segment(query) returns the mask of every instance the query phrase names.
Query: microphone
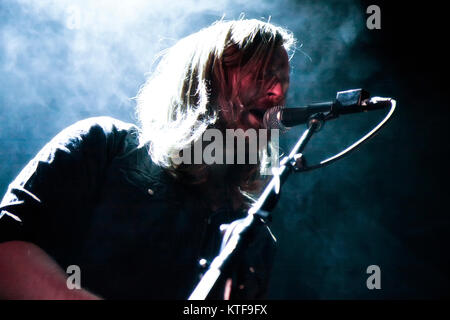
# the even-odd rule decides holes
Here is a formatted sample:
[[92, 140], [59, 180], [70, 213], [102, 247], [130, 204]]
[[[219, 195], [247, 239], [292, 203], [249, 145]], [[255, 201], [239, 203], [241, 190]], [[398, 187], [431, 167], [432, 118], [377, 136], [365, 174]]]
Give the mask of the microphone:
[[334, 101], [325, 102], [310, 104], [304, 107], [290, 108], [285, 108], [281, 106], [274, 107], [266, 111], [263, 118], [264, 127], [270, 129], [283, 129], [287, 127], [292, 127], [301, 124], [307, 123], [313, 114], [328, 112], [328, 118], [335, 118], [342, 114], [347, 114], [363, 112], [387, 108], [391, 106], [391, 99], [376, 97], [370, 98], [370, 94], [364, 89], [351, 89], [353, 90], [342, 91], [338, 92]]

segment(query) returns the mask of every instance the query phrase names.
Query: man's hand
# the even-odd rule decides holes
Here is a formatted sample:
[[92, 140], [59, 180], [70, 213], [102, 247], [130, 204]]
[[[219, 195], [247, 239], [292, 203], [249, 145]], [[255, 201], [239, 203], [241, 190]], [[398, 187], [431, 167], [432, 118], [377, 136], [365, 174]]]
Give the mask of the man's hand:
[[8, 299], [13, 300], [17, 299], [34, 300], [40, 299], [51, 300], [97, 300], [101, 298], [84, 290], [71, 290], [67, 288], [66, 280], [67, 275], [53, 259], [40, 248], [32, 243], [20, 241], [10, 241], [8, 242], [0, 243], [0, 299]]

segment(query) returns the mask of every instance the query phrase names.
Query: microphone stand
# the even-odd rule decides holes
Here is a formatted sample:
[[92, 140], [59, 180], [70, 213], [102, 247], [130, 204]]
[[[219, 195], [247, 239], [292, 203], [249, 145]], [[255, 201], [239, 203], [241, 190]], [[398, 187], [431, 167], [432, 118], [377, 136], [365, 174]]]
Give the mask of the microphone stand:
[[258, 225], [266, 223], [270, 213], [274, 208], [279, 199], [281, 188], [281, 184], [285, 182], [287, 178], [292, 172], [301, 169], [297, 166], [301, 163], [302, 152], [313, 135], [323, 124], [323, 113], [313, 117], [308, 128], [300, 138], [288, 156], [284, 157], [280, 162], [280, 167], [276, 169], [272, 178], [265, 188], [258, 200], [248, 211], [247, 217], [240, 221], [233, 231], [225, 245], [217, 257], [211, 263], [208, 269], [189, 298], [189, 300], [201, 300], [205, 299], [217, 281], [220, 275], [229, 270], [232, 264], [245, 248], [248, 243], [253, 231]]
[[[227, 276], [232, 270], [233, 265], [248, 246], [252, 237], [254, 231], [261, 225], [266, 223], [270, 218], [270, 213], [275, 208], [280, 196], [281, 186], [287, 179], [291, 173], [309, 170], [324, 166], [342, 157], [370, 138], [389, 120], [393, 113], [396, 104], [395, 100], [388, 98], [391, 103], [391, 109], [387, 116], [373, 129], [361, 139], [337, 155], [321, 162], [319, 165], [308, 167], [303, 166], [303, 151], [313, 135], [322, 128], [326, 120], [334, 119], [338, 116], [331, 112], [326, 114], [322, 113], [315, 114], [309, 119], [308, 126], [288, 155], [281, 159], [279, 168], [274, 168], [273, 177], [267, 185], [258, 200], [251, 206], [246, 217], [235, 221], [231, 224], [229, 229], [224, 236], [220, 253], [214, 258], [209, 267], [194, 290], [189, 297], [189, 300], [204, 300], [218, 281], [219, 277]], [[373, 98], [376, 99], [387, 99], [385, 98]], [[230, 227], [234, 224], [234, 228]]]

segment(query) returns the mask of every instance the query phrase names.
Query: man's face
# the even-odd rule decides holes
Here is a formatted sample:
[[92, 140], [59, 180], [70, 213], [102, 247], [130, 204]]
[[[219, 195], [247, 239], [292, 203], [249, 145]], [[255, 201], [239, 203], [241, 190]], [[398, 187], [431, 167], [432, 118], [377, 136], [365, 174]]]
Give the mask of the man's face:
[[242, 75], [239, 82], [232, 85], [239, 85], [239, 95], [244, 108], [239, 119], [238, 127], [244, 129], [252, 128], [257, 129], [262, 128], [263, 122], [263, 116], [266, 110], [275, 106], [284, 105], [289, 84], [289, 62], [287, 52], [283, 47], [279, 47], [274, 52], [268, 64], [264, 74], [260, 79], [256, 78], [254, 73]]

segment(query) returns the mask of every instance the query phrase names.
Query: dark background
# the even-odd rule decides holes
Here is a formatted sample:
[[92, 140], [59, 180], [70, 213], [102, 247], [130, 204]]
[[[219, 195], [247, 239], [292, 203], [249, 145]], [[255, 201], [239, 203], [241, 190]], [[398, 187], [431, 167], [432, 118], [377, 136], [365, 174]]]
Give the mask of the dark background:
[[[364, 73], [364, 68], [358, 65], [360, 55], [374, 56], [378, 64], [375, 71], [359, 84], [373, 93], [396, 98], [398, 105], [393, 119], [374, 139], [350, 156], [326, 168], [294, 178], [285, 186], [284, 195], [275, 216], [275, 226], [281, 247], [272, 284], [272, 298], [388, 299], [449, 298], [449, 221], [446, 154], [448, 150], [448, 48], [446, 44], [446, 13], [441, 6], [423, 4], [363, 1], [363, 6], [378, 4], [382, 12], [382, 30], [363, 31], [360, 40], [354, 46], [350, 58], [337, 67], [336, 73], [348, 74], [355, 66]], [[336, 150], [334, 135], [357, 136], [356, 132], [366, 132], [365, 125], [374, 126], [369, 117], [380, 120], [382, 113], [377, 116], [368, 114], [339, 119], [314, 137], [306, 154], [318, 160], [324, 155], [333, 154], [322, 150]], [[367, 290], [365, 283], [367, 276], [365, 270], [371, 263], [381, 267], [381, 290]], [[337, 82], [333, 78], [325, 84], [336, 90], [353, 87], [358, 84], [344, 78]]]
[[[2, 119], [0, 130], [0, 193], [5, 192], [8, 184], [47, 141], [70, 123], [90, 116], [107, 115], [135, 123], [133, 97], [144, 80], [154, 55], [178, 39], [211, 23], [226, 13], [228, 19], [237, 18], [242, 11], [249, 18], [271, 17], [271, 22], [291, 29], [298, 40], [298, 49], [291, 61], [292, 71], [288, 105], [293, 106], [332, 99], [339, 90], [364, 87], [374, 95], [396, 98], [398, 104], [393, 119], [378, 135], [353, 154], [328, 167], [291, 177], [284, 187], [280, 203], [273, 215], [272, 229], [278, 240], [279, 248], [272, 278], [269, 299], [403, 299], [449, 297], [449, 220], [446, 199], [448, 133], [447, 126], [448, 19], [443, 5], [379, 1], [217, 1], [214, 5], [200, 0], [190, 7], [178, 2], [156, 1], [151, 5], [136, 0], [134, 10], [123, 4], [116, 8], [97, 7], [87, 1], [21, 1], [5, 0], [0, 5], [0, 112]], [[364, 134], [384, 116], [383, 110], [370, 113], [343, 117], [329, 123], [313, 139], [304, 154], [311, 164], [337, 152]], [[376, 3], [381, 9], [381, 30], [369, 30], [365, 27], [366, 7]], [[381, 267], [381, 290], [368, 290], [366, 268], [375, 264]], [[288, 132], [281, 142], [286, 152], [304, 128], [298, 127]], [[81, 10], [81, 26], [68, 24], [66, 16]]]

